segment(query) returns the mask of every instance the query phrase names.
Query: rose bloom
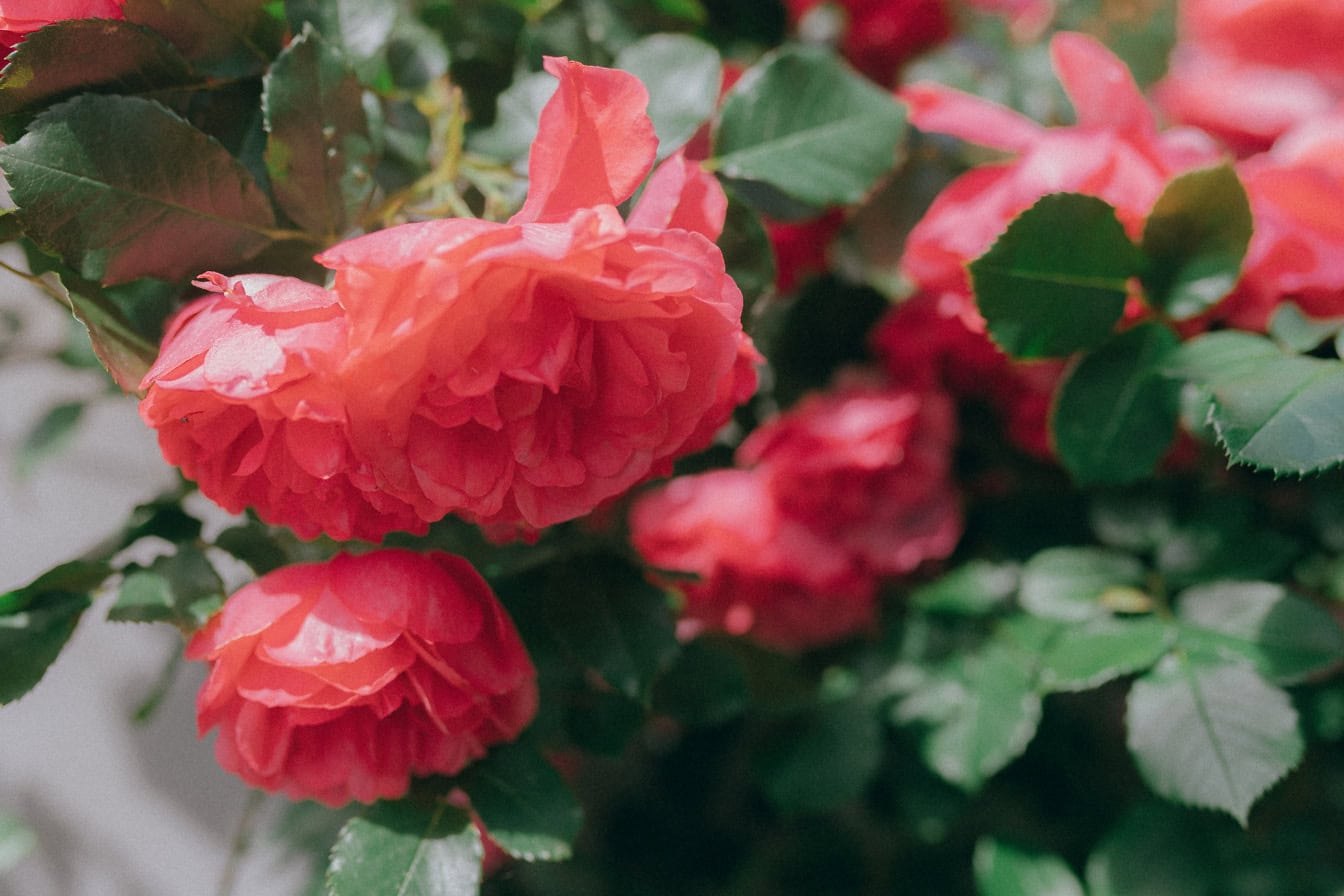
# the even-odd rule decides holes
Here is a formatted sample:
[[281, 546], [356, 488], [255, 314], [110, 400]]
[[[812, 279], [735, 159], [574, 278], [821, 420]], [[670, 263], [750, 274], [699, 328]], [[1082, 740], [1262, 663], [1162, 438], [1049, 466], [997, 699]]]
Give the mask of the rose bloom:
[[892, 83], [898, 70], [909, 58], [947, 38], [951, 34], [952, 21], [944, 0], [785, 0], [790, 22], [796, 27], [801, 24], [806, 28], [805, 18], [831, 15], [840, 16], [841, 40], [839, 45], [846, 58], [860, 71], [876, 82], [887, 85]]
[[[1009, 161], [979, 166], [958, 177], [941, 192], [908, 237], [900, 265], [903, 275], [917, 287], [914, 309], [895, 308], [879, 337], [890, 373], [899, 379], [925, 380], [927, 364], [944, 368], [965, 366], [945, 380], [952, 388], [988, 397], [1013, 421], [1014, 442], [1039, 455], [1049, 446], [1044, 428], [1048, 395], [1061, 365], [1051, 363], [1022, 365], [995, 358], [971, 343], [989, 340], [972, 294], [967, 265], [986, 251], [1014, 218], [1050, 192], [1069, 191], [1096, 196], [1113, 205], [1130, 236], [1138, 238], [1149, 210], [1169, 181], [1182, 172], [1219, 161], [1221, 152], [1209, 137], [1191, 129], [1158, 130], [1153, 114], [1124, 64], [1093, 38], [1061, 32], [1049, 44], [1054, 68], [1077, 112], [1077, 125], [1045, 128], [1016, 112], [935, 83], [917, 83], [899, 91], [910, 105], [911, 121], [922, 130], [949, 135], [1014, 154]], [[933, 354], [927, 343], [945, 347], [954, 354]]]
[[1168, 74], [1154, 91], [1164, 111], [1175, 120], [1202, 127], [1224, 140], [1241, 155], [1262, 151], [1293, 126], [1327, 112], [1344, 93], [1344, 4], [1315, 0], [1184, 0], [1180, 7], [1178, 39]]
[[734, 408], [754, 391], [756, 354], [741, 326], [742, 299], [715, 244], [726, 213], [726, 197], [714, 178], [678, 153], [656, 170], [626, 221], [615, 208], [632, 194], [653, 165], [657, 141], [646, 113], [647, 91], [633, 75], [550, 58], [545, 66], [561, 83], [543, 111], [529, 161], [530, 189], [522, 210], [506, 223], [456, 218], [402, 225], [341, 243], [318, 257], [335, 272], [334, 289], [348, 313], [351, 351], [340, 368], [354, 443], [383, 492], [413, 506], [422, 519], [433, 521], [452, 511], [483, 525], [539, 528], [580, 516], [646, 478], [667, 473], [674, 458], [706, 446]]
[[6, 53], [17, 45], [29, 34], [47, 25], [63, 20], [93, 18], [122, 19], [124, 15], [122, 8], [125, 0], [0, 0], [0, 44]]
[[831, 392], [815, 394], [758, 428], [737, 450], [739, 468], [677, 478], [637, 499], [630, 516], [631, 541], [651, 567], [695, 574], [697, 580], [669, 579], [685, 595], [682, 635], [720, 629], [782, 650], [798, 650], [832, 642], [872, 626], [880, 578], [911, 572], [925, 561], [949, 556], [961, 534], [962, 517], [950, 470], [956, 420], [951, 402], [942, 394], [892, 388], [866, 380], [849, 380]]
[[448, 554], [389, 549], [280, 568], [241, 588], [188, 642], [186, 656], [212, 665], [196, 701], [200, 734], [219, 727], [215, 750], [220, 765], [254, 787], [332, 806], [401, 797], [414, 776], [455, 774], [494, 744], [515, 739], [538, 708], [535, 672], [519, 636], [486, 583], [464, 559]]
[[1344, 316], [1344, 105], [1329, 115], [1305, 121], [1282, 136], [1269, 151], [1242, 161], [1236, 166], [1248, 195], [1255, 223], [1237, 288], [1210, 315], [1239, 328], [1263, 331], [1282, 302], [1292, 302], [1310, 317], [1327, 318]]
[[335, 293], [300, 280], [259, 274], [230, 278], [208, 273], [197, 285], [211, 291], [182, 310], [169, 324], [159, 357], [140, 385], [147, 393], [139, 408], [143, 420], [157, 430], [161, 453], [212, 500], [235, 514], [250, 506], [268, 523], [290, 526], [300, 537], [313, 538], [323, 531], [340, 540], [356, 537], [375, 540], [394, 528], [422, 532], [427, 527], [411, 506], [379, 490], [350, 451], [344, 398], [335, 369], [348, 350], [348, 329]]

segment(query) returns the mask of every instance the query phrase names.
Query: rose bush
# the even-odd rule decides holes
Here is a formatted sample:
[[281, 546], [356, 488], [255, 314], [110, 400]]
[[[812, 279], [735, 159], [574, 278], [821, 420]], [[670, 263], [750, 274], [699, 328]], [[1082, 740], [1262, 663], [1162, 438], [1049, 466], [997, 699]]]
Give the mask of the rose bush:
[[834, 391], [813, 394], [756, 429], [736, 452], [739, 468], [681, 477], [638, 498], [630, 514], [632, 542], [652, 567], [696, 574], [697, 582], [672, 582], [684, 595], [682, 634], [717, 629], [792, 651], [830, 642], [868, 627], [875, 620], [877, 588], [882, 578], [909, 573], [925, 561], [949, 556], [962, 532], [959, 500], [951, 478], [951, 453], [956, 427], [952, 403], [940, 393], [897, 389], [860, 377], [843, 381]]
[[185, 655], [212, 666], [196, 702], [200, 734], [217, 727], [216, 755], [221, 765], [255, 787], [334, 806], [353, 800], [368, 802], [404, 795], [413, 776], [456, 773], [494, 744], [514, 739], [530, 721], [538, 705], [534, 669], [513, 626], [484, 580], [464, 559], [449, 554], [387, 549], [363, 555], [339, 554], [326, 562], [285, 566], [243, 587], [190, 639]]
[[384, 492], [410, 504], [428, 521], [454, 511], [478, 523], [539, 528], [580, 516], [647, 477], [668, 472], [673, 458], [706, 445], [734, 407], [754, 391], [756, 355], [741, 327], [742, 298], [713, 242], [722, 228], [727, 204], [721, 186], [697, 164], [675, 154], [656, 171], [626, 221], [614, 207], [629, 197], [652, 167], [657, 141], [644, 109], [648, 93], [630, 74], [553, 59], [546, 66], [561, 82], [542, 114], [529, 164], [530, 188], [522, 210], [505, 224], [454, 218], [402, 225], [344, 242], [318, 256], [335, 274], [334, 288], [348, 312], [352, 350], [342, 366], [354, 442]]
[[123, 8], [125, 0], [1, 0], [0, 5], [0, 45], [6, 53], [17, 45], [29, 34], [51, 23], [72, 19], [95, 18], [122, 19], [124, 15]]

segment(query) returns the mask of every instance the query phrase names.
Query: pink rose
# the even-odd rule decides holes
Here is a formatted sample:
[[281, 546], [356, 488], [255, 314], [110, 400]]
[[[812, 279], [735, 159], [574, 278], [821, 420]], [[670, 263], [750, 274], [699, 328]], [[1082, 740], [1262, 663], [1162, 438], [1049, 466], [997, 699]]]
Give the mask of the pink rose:
[[[889, 327], [898, 328], [919, 317], [920, 334], [905, 338], [892, 334], [879, 339], [889, 344], [887, 363], [894, 376], [905, 377], [922, 362], [944, 367], [962, 364], [966, 340], [945, 330], [963, 328], [976, 339], [987, 341], [984, 322], [975, 306], [966, 265], [986, 251], [1014, 218], [1047, 194], [1064, 190], [1097, 196], [1114, 206], [1127, 231], [1137, 239], [1150, 208], [1170, 180], [1182, 172], [1219, 161], [1220, 151], [1208, 136], [1186, 128], [1159, 132], [1152, 113], [1125, 65], [1093, 38], [1064, 32], [1052, 38], [1050, 49], [1055, 69], [1078, 114], [1076, 126], [1046, 128], [1013, 111], [935, 83], [912, 84], [899, 92], [909, 102], [912, 122], [922, 130], [947, 134], [1014, 154], [1013, 160], [976, 167], [947, 185], [909, 235], [901, 262], [902, 273], [918, 287], [920, 308], [909, 318], [898, 308]], [[997, 364], [975, 349], [969, 370], [951, 375], [951, 386], [960, 380], [975, 394], [1014, 403], [1008, 410], [1019, 444], [1038, 454], [1049, 447], [1040, 392], [1050, 393], [1048, 373], [1059, 365], [1017, 366], [1004, 357]], [[916, 344], [938, 330], [937, 343], [957, 348], [959, 353], [931, 356]], [[1037, 420], [1042, 428], [1023, 425], [1029, 420]], [[1030, 410], [1020, 413], [1019, 400]]]
[[126, 0], [0, 0], [0, 44], [6, 53], [17, 45], [29, 34], [47, 25], [64, 20], [93, 18], [122, 19], [124, 15], [122, 7]]
[[219, 727], [215, 750], [220, 765], [254, 787], [336, 807], [352, 800], [367, 802], [403, 796], [413, 776], [456, 773], [494, 744], [515, 739], [534, 716], [538, 699], [534, 670], [519, 636], [484, 580], [463, 559], [448, 554], [384, 550], [362, 555], [339, 554], [328, 562], [285, 566], [238, 590], [186, 646], [187, 658], [208, 661], [212, 668], [196, 700], [200, 734]]
[[826, 14], [826, 7], [843, 18], [841, 48], [846, 58], [860, 71], [876, 82], [886, 85], [892, 84], [899, 69], [909, 58], [947, 38], [951, 34], [952, 20], [943, 0], [785, 0], [790, 20], [796, 27], [807, 15]]
[[335, 368], [348, 351], [348, 329], [335, 293], [300, 280], [259, 274], [230, 278], [208, 273], [198, 285], [212, 292], [182, 310], [169, 325], [159, 357], [144, 379], [140, 416], [157, 431], [162, 455], [198, 484], [203, 494], [233, 513], [251, 506], [265, 522], [289, 526], [301, 537], [314, 538], [322, 531], [342, 540], [357, 537], [375, 541], [391, 530], [425, 531], [426, 525], [409, 505], [381, 492], [353, 455], [348, 439], [345, 399]]
[[335, 272], [334, 288], [348, 314], [351, 350], [341, 369], [354, 443], [383, 492], [409, 504], [427, 521], [453, 511], [481, 524], [542, 527], [580, 516], [647, 477], [667, 473], [675, 457], [702, 448], [755, 386], [755, 353], [741, 327], [742, 298], [713, 242], [722, 229], [727, 201], [716, 180], [678, 153], [656, 170], [626, 221], [615, 207], [629, 197], [652, 167], [656, 146], [643, 85], [626, 73], [552, 58], [545, 64], [561, 83], [543, 112], [530, 160], [530, 190], [523, 209], [507, 223], [452, 219], [402, 225], [339, 244], [318, 257]]
[[1201, 127], [1222, 138], [1241, 155], [1261, 151], [1291, 127], [1326, 112], [1344, 93], [1344, 9], [1339, 3], [1323, 3], [1318, 0], [1186, 0], [1180, 5], [1179, 37], [1168, 74], [1154, 92], [1163, 109], [1175, 120]]
[[1282, 302], [1294, 302], [1308, 316], [1324, 318], [1344, 316], [1344, 105], [1330, 114], [1301, 123], [1281, 137], [1268, 152], [1243, 160], [1237, 167], [1248, 194], [1255, 226], [1239, 282], [1234, 292], [1212, 311], [1212, 316], [1243, 329], [1263, 331]]
[[951, 452], [956, 432], [953, 404], [939, 393], [899, 389], [856, 378], [828, 393], [815, 394], [758, 428], [737, 451], [739, 468], [677, 478], [637, 499], [630, 516], [632, 543], [652, 567], [696, 574], [697, 582], [672, 581], [685, 595], [683, 634], [718, 629], [782, 649], [795, 650], [831, 642], [871, 625], [881, 578], [909, 573], [926, 560], [944, 558], [954, 549], [961, 532], [961, 513], [951, 474]]

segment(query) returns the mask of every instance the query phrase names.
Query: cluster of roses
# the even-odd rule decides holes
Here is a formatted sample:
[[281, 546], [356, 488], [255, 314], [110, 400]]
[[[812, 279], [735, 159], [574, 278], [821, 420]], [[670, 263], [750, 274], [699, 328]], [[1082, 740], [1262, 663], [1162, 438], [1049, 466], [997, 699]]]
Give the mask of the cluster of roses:
[[[657, 145], [642, 84], [626, 73], [550, 58], [559, 89], [544, 109], [529, 165], [530, 187], [524, 207], [506, 224], [459, 218], [401, 225], [338, 244], [318, 257], [335, 272], [331, 288], [271, 275], [206, 276], [198, 283], [209, 291], [171, 321], [158, 360], [145, 377], [141, 414], [158, 432], [162, 452], [212, 500], [235, 512], [246, 508], [305, 537], [378, 540], [392, 530], [420, 533], [450, 512], [509, 535], [579, 517], [651, 476], [668, 474], [675, 457], [702, 448], [755, 388], [757, 354], [741, 326], [742, 299], [714, 242], [723, 227], [727, 200], [715, 179], [677, 154], [658, 167], [626, 219], [617, 210], [652, 169]], [[413, 775], [454, 774], [493, 743], [517, 737], [537, 707], [536, 677], [522, 643], [483, 579], [460, 557], [386, 549], [276, 570], [236, 593], [188, 645], [188, 655], [214, 664], [197, 703], [202, 732], [218, 725], [217, 758], [252, 785], [333, 804], [401, 795]]]

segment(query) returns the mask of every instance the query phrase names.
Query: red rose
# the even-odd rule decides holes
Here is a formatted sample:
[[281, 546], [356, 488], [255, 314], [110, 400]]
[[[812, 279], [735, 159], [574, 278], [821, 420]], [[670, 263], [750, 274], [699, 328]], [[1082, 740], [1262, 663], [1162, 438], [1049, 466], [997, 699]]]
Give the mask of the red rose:
[[1184, 0], [1180, 7], [1179, 38], [1168, 73], [1154, 93], [1166, 112], [1176, 120], [1201, 127], [1219, 136], [1242, 155], [1262, 150], [1291, 127], [1326, 112], [1344, 93], [1344, 5], [1316, 0]]
[[926, 560], [947, 557], [962, 533], [959, 501], [952, 484], [950, 462], [955, 432], [954, 408], [945, 396], [854, 380], [829, 393], [814, 395], [758, 428], [740, 447], [736, 459], [743, 468], [679, 477], [638, 499], [630, 516], [632, 542], [652, 567], [695, 573], [697, 582], [672, 581], [685, 595], [683, 634], [718, 629], [782, 649], [794, 650], [831, 642], [872, 624], [879, 579], [910, 572]]
[[424, 531], [427, 527], [410, 505], [380, 491], [354, 458], [349, 446], [344, 396], [335, 369], [348, 350], [347, 325], [334, 292], [296, 279], [257, 275], [229, 278], [209, 273], [197, 285], [213, 291], [180, 311], [168, 328], [159, 358], [141, 383], [147, 392], [139, 410], [144, 421], [157, 430], [163, 456], [198, 484], [203, 494], [233, 513], [252, 506], [264, 521], [290, 527], [303, 538], [314, 538], [322, 531], [342, 540], [354, 537], [376, 540], [390, 530]]
[[878, 83], [889, 85], [904, 62], [921, 51], [937, 44], [950, 35], [952, 22], [944, 0], [785, 0], [790, 20], [797, 27], [808, 15], [838, 15], [842, 17], [841, 48], [847, 59], [860, 71]]
[[543, 112], [530, 160], [530, 190], [523, 209], [507, 223], [452, 219], [402, 225], [339, 244], [318, 257], [336, 272], [334, 285], [350, 321], [351, 351], [341, 368], [354, 442], [384, 492], [410, 504], [428, 521], [453, 511], [479, 523], [542, 527], [583, 515], [647, 477], [667, 473], [674, 458], [705, 446], [736, 405], [754, 390], [756, 355], [740, 325], [742, 298], [713, 242], [722, 228], [727, 201], [715, 178], [677, 154], [656, 171], [626, 221], [615, 208], [633, 192], [652, 167], [656, 146], [644, 87], [629, 74], [552, 58], [545, 64], [562, 82]]
[[[902, 273], [920, 289], [924, 332], [962, 327], [977, 340], [986, 340], [984, 322], [974, 302], [966, 265], [986, 251], [1013, 219], [1047, 194], [1066, 190], [1096, 196], [1113, 205], [1130, 235], [1137, 238], [1148, 213], [1167, 183], [1179, 173], [1220, 160], [1219, 148], [1204, 134], [1188, 129], [1158, 131], [1153, 114], [1124, 64], [1094, 39], [1078, 34], [1058, 33], [1049, 47], [1056, 71], [1077, 112], [1076, 126], [1046, 128], [1011, 110], [937, 84], [914, 84], [899, 92], [910, 104], [912, 122], [923, 130], [948, 134], [1017, 155], [1012, 161], [980, 166], [957, 178], [942, 191], [909, 236], [901, 262]], [[999, 400], [1026, 401], [1031, 410], [1023, 416], [1011, 410], [1020, 444], [1037, 453], [1049, 444], [1044, 431], [1022, 426], [1026, 420], [1045, 421], [1044, 402], [1038, 401], [1046, 366], [1024, 370], [1004, 357], [996, 365], [981, 351], [973, 351], [969, 370], [952, 375], [953, 387], [959, 378], [973, 392]], [[916, 349], [914, 357], [929, 354], [915, 344], [928, 337], [917, 333], [906, 338], [893, 334], [882, 338], [891, 345]], [[910, 356], [891, 351], [886, 358], [894, 376], [909, 376]], [[963, 363], [964, 350], [932, 360], [950, 365]], [[949, 346], [964, 345], [964, 339], [943, 332], [936, 341]], [[892, 328], [906, 325], [898, 308]]]
[[7, 52], [18, 44], [29, 34], [47, 25], [63, 20], [93, 18], [122, 19], [124, 15], [122, 8], [125, 0], [0, 0], [0, 45]]
[[238, 590], [186, 646], [187, 658], [211, 662], [211, 670], [196, 700], [199, 731], [219, 728], [215, 751], [221, 765], [255, 787], [333, 806], [398, 797], [406, 793], [412, 776], [456, 773], [493, 744], [514, 739], [529, 723], [538, 705], [535, 672], [517, 632], [483, 579], [462, 558], [441, 553], [382, 550], [362, 555], [341, 554], [326, 562], [283, 567]]
[[1270, 151], [1238, 163], [1238, 172], [1248, 193], [1255, 226], [1237, 288], [1211, 314], [1243, 329], [1265, 330], [1273, 313], [1284, 302], [1296, 303], [1308, 316], [1324, 318], [1344, 316], [1344, 106], [1329, 115], [1304, 122], [1281, 137]]

